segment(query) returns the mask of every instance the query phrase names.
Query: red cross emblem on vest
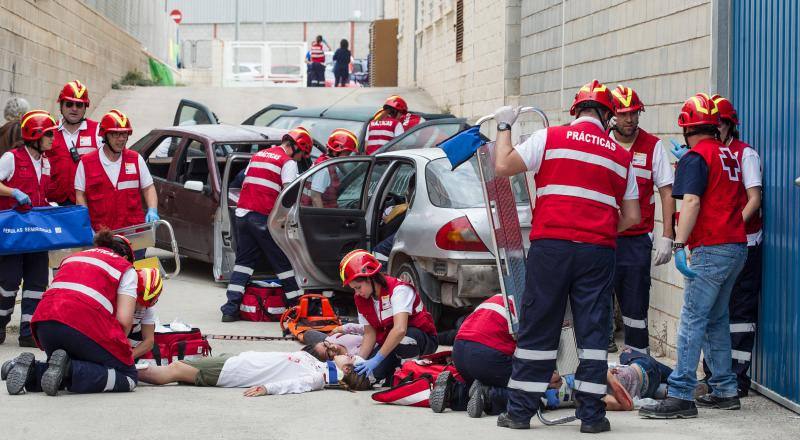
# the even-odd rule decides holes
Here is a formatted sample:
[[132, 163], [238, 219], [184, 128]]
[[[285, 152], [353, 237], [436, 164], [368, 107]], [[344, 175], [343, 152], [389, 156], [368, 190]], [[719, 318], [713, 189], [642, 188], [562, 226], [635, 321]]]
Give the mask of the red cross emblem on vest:
[[740, 174], [741, 170], [737, 156], [737, 155], [730, 151], [730, 148], [725, 147], [720, 148], [720, 152], [719, 156], [721, 160], [723, 170], [727, 172], [730, 180], [735, 181], [740, 181]]

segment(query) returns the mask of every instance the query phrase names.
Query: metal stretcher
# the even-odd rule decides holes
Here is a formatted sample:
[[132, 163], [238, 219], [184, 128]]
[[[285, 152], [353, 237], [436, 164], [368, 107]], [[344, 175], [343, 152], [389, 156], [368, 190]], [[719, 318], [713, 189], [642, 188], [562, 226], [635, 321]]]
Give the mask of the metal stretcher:
[[[164, 278], [168, 279], [177, 276], [181, 269], [179, 254], [179, 249], [175, 237], [173, 229], [169, 222], [163, 220], [159, 220], [155, 222], [130, 226], [112, 231], [113, 234], [123, 235], [131, 241], [133, 252], [149, 248], [156, 248], [157, 234], [160, 227], [168, 236], [168, 240], [171, 250], [171, 256], [174, 260], [175, 267], [173, 271], [168, 273], [164, 271], [160, 261], [160, 258], [156, 256], [142, 259], [134, 262], [134, 267], [138, 269], [149, 267], [159, 269], [162, 273]], [[49, 268], [58, 268], [63, 260], [72, 254], [89, 248], [73, 248], [49, 251]]]
[[[512, 178], [495, 176], [495, 142], [489, 142], [477, 149], [477, 157], [487, 214], [490, 221], [492, 242], [506, 311], [509, 317], [509, 332], [516, 340], [519, 323], [516, 304], [521, 300], [525, 287], [525, 250], [512, 185]], [[570, 309], [568, 305], [560, 338], [557, 359], [557, 370], [562, 376], [575, 373], [579, 362]], [[546, 425], [556, 425], [575, 421], [576, 417], [572, 416], [551, 420], [545, 418], [541, 409], [536, 413], [541, 422]], [[532, 210], [536, 200], [531, 174], [526, 172], [524, 179]], [[534, 107], [522, 107], [519, 114], [534, 113], [540, 117], [545, 128], [549, 126], [549, 120], [544, 112]], [[493, 114], [478, 118], [477, 126], [495, 118]], [[523, 136], [521, 142], [528, 136]]]

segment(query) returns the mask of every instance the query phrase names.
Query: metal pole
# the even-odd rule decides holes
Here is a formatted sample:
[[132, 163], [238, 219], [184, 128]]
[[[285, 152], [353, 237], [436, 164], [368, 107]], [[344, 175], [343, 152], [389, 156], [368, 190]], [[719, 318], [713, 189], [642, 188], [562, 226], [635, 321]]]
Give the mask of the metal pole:
[[267, 41], [266, 30], [266, 11], [267, 7], [266, 6], [266, 2], [262, 2], [262, 41]]
[[235, 0], [235, 41], [239, 41], [240, 18], [239, 17], [239, 0]]

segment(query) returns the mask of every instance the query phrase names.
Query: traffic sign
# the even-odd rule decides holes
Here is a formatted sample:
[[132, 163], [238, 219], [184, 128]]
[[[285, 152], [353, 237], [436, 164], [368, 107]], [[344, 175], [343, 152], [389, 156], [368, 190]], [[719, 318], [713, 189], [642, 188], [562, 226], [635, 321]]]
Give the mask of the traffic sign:
[[182, 14], [180, 10], [176, 9], [175, 9], [170, 12], [170, 16], [176, 24], [180, 24], [182, 20]]

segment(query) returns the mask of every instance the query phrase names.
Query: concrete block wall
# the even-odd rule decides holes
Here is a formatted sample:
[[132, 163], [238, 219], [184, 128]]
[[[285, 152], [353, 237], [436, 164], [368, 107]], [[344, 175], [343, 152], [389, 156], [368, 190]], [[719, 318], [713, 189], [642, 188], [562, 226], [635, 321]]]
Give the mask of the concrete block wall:
[[[505, 86], [505, 0], [464, 0], [463, 34], [463, 57], [461, 62], [455, 62], [455, 44], [456, 2], [445, 0], [433, 1], [433, 13], [429, 15], [423, 11], [419, 11], [423, 16], [415, 31], [414, 4], [398, 0], [393, 5], [385, 7], [386, 18], [400, 18], [399, 34], [398, 77], [399, 86], [417, 86], [425, 89], [442, 109], [463, 117], [475, 118], [491, 112], [504, 103], [506, 93]], [[417, 43], [416, 82], [414, 78], [414, 62], [413, 51]]]
[[20, 96], [28, 100], [32, 107], [57, 112], [56, 99], [61, 88], [68, 80], [79, 79], [87, 85], [93, 103], [99, 103], [111, 87], [111, 83], [120, 79], [128, 71], [136, 69], [148, 73], [147, 57], [138, 41], [79, 0], [51, 0], [45, 1], [15, 0], [0, 2], [0, 106], [11, 96]]
[[[536, 2], [522, 1], [521, 21], [520, 104], [540, 107], [550, 116], [552, 125], [570, 121], [568, 110], [577, 89], [595, 77], [613, 88], [619, 83], [635, 88], [646, 105], [646, 110], [641, 116], [641, 127], [665, 139], [672, 137], [680, 139], [677, 121], [679, 108], [686, 98], [699, 91], [708, 91], [711, 83], [711, 2], [707, 0], [662, 1], [640, 0], [545, 0]], [[683, 295], [682, 278], [672, 265], [653, 267], [649, 321], [652, 347], [656, 353], [675, 357], [675, 338]], [[661, 234], [660, 206], [656, 206], [657, 222], [655, 234]]]

